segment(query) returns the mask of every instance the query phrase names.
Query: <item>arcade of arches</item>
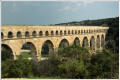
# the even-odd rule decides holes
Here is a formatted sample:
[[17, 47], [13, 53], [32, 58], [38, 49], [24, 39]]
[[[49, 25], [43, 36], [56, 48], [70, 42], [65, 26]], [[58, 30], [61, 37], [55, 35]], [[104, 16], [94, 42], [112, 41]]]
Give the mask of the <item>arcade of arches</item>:
[[[9, 52], [12, 57], [9, 57], [16, 59], [18, 55], [19, 56], [20, 56], [22, 51], [28, 51], [31, 53], [32, 59], [36, 60], [40, 60], [41, 58], [41, 56], [47, 56], [54, 51], [58, 51], [58, 53], [60, 52], [61, 48], [68, 47], [66, 46], [73, 45], [78, 45], [83, 47], [88, 48], [91, 50], [95, 50], [102, 49], [102, 48], [104, 45], [105, 41], [106, 33], [109, 28], [107, 27], [102, 27], [104, 28], [98, 27], [85, 27], [87, 28], [79, 27], [66, 27], [69, 29], [64, 29], [66, 28], [62, 26], [60, 30], [59, 30], [57, 25], [57, 28], [49, 26], [50, 27], [46, 27], [43, 31], [42, 29], [44, 28], [39, 27], [39, 30], [37, 26], [36, 29], [32, 27], [33, 29], [33, 31], [27, 29], [20, 30], [19, 25], [18, 27], [14, 27], [14, 29], [13, 30], [9, 30], [12, 28], [6, 27], [2, 27], [1, 37], [2, 39], [2, 50], [8, 49], [11, 52]], [[51, 28], [52, 30], [48, 30], [48, 28]], [[55, 30], [53, 29], [55, 28]], [[38, 30], [40, 31], [37, 31]], [[22, 32], [23, 31], [25, 32]]]

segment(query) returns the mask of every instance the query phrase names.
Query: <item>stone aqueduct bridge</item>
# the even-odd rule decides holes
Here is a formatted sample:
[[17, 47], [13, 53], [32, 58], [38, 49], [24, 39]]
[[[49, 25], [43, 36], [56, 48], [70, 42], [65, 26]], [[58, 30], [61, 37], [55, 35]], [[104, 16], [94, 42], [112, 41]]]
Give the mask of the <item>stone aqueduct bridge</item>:
[[[63, 41], [67, 41], [69, 45], [75, 44], [75, 42], [81, 46], [85, 47], [86, 43], [85, 42], [86, 39], [88, 48], [91, 48], [97, 50], [97, 49], [101, 49], [104, 44], [105, 36], [106, 38], [106, 33], [109, 28], [110, 27], [94, 26], [2, 26], [1, 35], [2, 40], [2, 44], [5, 45], [9, 46], [11, 49], [15, 60], [17, 55], [18, 57], [20, 54], [21, 48], [23, 45], [24, 44], [28, 42], [32, 44], [34, 47], [36, 52], [33, 58], [38, 60], [42, 59], [41, 58], [42, 45], [46, 42], [48, 42], [52, 44], [53, 49], [57, 51], [61, 42]], [[90, 41], [94, 40], [93, 41], [93, 42]]]

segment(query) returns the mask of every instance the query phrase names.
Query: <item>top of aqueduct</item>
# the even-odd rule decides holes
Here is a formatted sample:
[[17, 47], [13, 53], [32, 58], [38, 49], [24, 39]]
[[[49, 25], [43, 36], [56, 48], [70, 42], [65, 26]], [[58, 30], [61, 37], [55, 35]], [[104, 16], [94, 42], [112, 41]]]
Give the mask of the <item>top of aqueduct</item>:
[[4, 33], [4, 30], [12, 30], [13, 31], [17, 29], [21, 30], [28, 29], [32, 29], [36, 30], [39, 29], [44, 30], [49, 29], [47, 30], [51, 29], [55, 29], [59, 30], [60, 29], [64, 30], [67, 29], [65, 30], [74, 29], [78, 30], [76, 29], [80, 30], [78, 29], [84, 30], [85, 28], [85, 30], [89, 29], [90, 30], [95, 29], [93, 30], [102, 29], [109, 29], [109, 27], [97, 26], [27, 26], [29, 25], [24, 26], [20, 25], [21, 26], [10, 25], [6, 25], [8, 26], [2, 26], [2, 30]]
[[109, 28], [110, 27], [96, 26], [27, 26], [29, 25], [25, 26], [20, 25], [22, 26], [8, 25], [6, 26], [2, 26], [1, 35], [5, 37], [3, 38], [6, 39], [9, 37], [6, 37], [10, 35], [8, 34], [12, 34], [13, 38], [14, 37], [19, 33], [24, 36], [27, 35], [28, 32], [30, 36], [33, 36], [38, 34], [41, 35], [41, 34], [47, 36], [49, 36], [53, 34], [57, 35], [55, 34], [59, 35], [74, 34], [84, 34], [88, 33], [87, 34], [91, 33], [95, 33], [104, 32], [106, 33]]

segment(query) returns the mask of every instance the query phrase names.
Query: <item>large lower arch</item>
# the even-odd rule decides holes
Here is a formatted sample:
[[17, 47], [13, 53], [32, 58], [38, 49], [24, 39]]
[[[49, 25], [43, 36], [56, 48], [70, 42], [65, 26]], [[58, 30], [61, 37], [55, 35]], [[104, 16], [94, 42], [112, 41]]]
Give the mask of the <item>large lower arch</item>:
[[78, 37], [76, 37], [74, 41], [74, 45], [76, 45], [80, 46], [80, 41]]
[[95, 49], [95, 39], [93, 35], [90, 40], [90, 47], [91, 49]]
[[58, 50], [58, 54], [62, 53], [61, 52], [64, 48], [69, 46], [69, 43], [67, 39], [65, 39], [61, 40], [61, 42], [59, 44]]
[[83, 41], [82, 46], [82, 47], [87, 48], [88, 48], [89, 44], [88, 46], [88, 38], [86, 37], [84, 37], [82, 43]]
[[104, 45], [104, 39], [105, 41], [104, 36], [103, 34], [101, 37], [101, 47], [105, 46]]
[[25, 59], [28, 59], [37, 60], [37, 51], [35, 45], [31, 42], [25, 42], [22, 46], [21, 48], [20, 55], [21, 56]]
[[1, 47], [1, 60], [4, 61], [8, 59], [14, 59], [14, 57], [12, 49], [10, 48], [11, 47], [5, 44], [2, 44]]
[[101, 36], [97, 35], [96, 44], [97, 48], [100, 48], [100, 37]]
[[41, 55], [41, 57], [45, 57], [50, 56], [48, 55], [54, 51], [54, 47], [53, 43], [49, 40], [48, 40], [44, 42], [42, 46]]

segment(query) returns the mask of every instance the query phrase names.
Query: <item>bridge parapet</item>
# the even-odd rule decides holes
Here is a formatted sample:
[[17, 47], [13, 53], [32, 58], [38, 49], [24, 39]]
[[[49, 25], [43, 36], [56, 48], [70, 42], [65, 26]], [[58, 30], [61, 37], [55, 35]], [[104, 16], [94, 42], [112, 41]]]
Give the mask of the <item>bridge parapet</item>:
[[110, 27], [95, 26], [2, 26], [1, 38], [4, 39], [9, 39], [24, 38], [28, 38], [43, 37], [48, 37], [63, 36], [78, 35], [91, 34], [102, 33], [106, 33], [109, 28]]

